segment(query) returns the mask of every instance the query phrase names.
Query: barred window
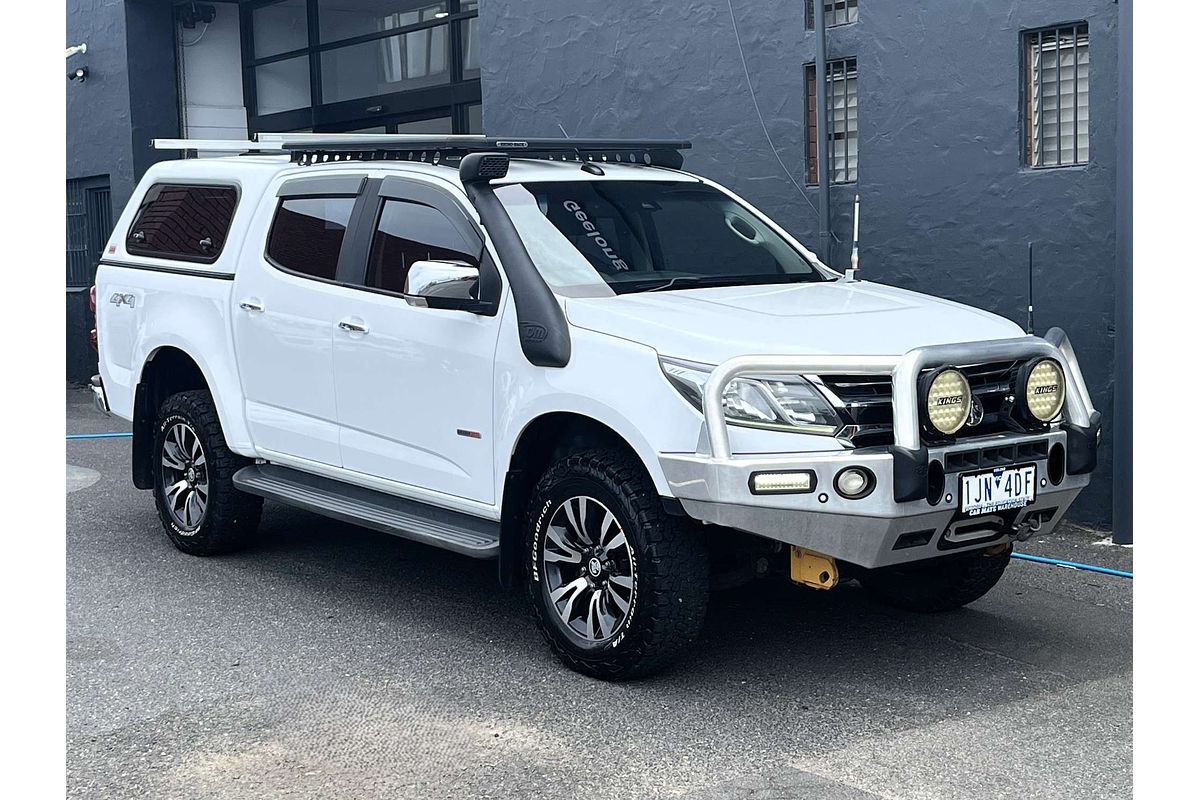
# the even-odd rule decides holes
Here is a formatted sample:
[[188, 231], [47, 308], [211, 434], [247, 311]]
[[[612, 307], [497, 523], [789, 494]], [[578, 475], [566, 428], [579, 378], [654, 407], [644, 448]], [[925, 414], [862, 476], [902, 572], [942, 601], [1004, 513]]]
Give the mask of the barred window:
[[1089, 159], [1088, 115], [1088, 32], [1086, 23], [1085, 22], [1028, 32], [1025, 36], [1025, 148], [1026, 164], [1033, 167], [1050, 167], [1086, 164]]
[[[823, 0], [826, 27], [830, 27], [857, 22], [858, 18], [858, 0]], [[805, 0], [805, 23], [808, 30], [815, 30], [815, 0]]]
[[[858, 180], [857, 74], [856, 59], [846, 59], [826, 63], [826, 97], [829, 174], [832, 183], [850, 183]], [[807, 125], [807, 184], [818, 184], [817, 153], [818, 140], [815, 65], [806, 65]]]
[[66, 185], [66, 288], [88, 288], [94, 281], [95, 269], [113, 227], [109, 180], [107, 175], [90, 178], [68, 179]]

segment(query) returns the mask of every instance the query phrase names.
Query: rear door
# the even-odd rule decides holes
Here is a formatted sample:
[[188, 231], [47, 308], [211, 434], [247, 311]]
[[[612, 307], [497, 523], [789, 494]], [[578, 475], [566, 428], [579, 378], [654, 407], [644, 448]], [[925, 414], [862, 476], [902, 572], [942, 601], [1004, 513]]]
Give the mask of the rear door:
[[256, 448], [265, 458], [341, 466], [333, 376], [333, 338], [336, 321], [339, 265], [346, 263], [350, 242], [347, 234], [366, 180], [364, 175], [331, 175], [287, 179], [259, 210], [252, 230], [269, 230], [265, 244], [248, 243], [243, 251], [234, 286], [233, 328], [239, 368], [245, 398], [247, 423]]
[[450, 260], [494, 270], [485, 255], [482, 235], [455, 195], [437, 185], [416, 179], [389, 177], [383, 180], [376, 200], [362, 216], [361, 239], [366, 246], [362, 263], [347, 272], [348, 281], [359, 288], [344, 288], [337, 307], [333, 349], [335, 385], [343, 465], [347, 469], [445, 495], [491, 504], [494, 500], [492, 394], [493, 366], [500, 318], [457, 310], [437, 309], [410, 304], [402, 294], [408, 269], [416, 260]]

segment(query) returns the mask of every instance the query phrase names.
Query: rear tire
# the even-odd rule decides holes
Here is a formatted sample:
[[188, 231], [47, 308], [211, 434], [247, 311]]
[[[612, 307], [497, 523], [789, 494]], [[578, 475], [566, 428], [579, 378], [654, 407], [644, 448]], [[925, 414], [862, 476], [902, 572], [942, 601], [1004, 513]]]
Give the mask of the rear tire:
[[262, 499], [236, 490], [232, 481], [233, 474], [250, 461], [228, 450], [211, 394], [204, 390], [190, 390], [170, 396], [160, 409], [155, 432], [153, 455], [154, 492], [157, 509], [167, 535], [176, 548], [191, 555], [205, 556], [228, 552], [245, 544], [255, 534], [261, 514]]
[[981, 598], [998, 583], [1010, 560], [1013, 546], [1009, 545], [1000, 553], [988, 556], [988, 550], [978, 550], [964, 554], [948, 556], [914, 564], [864, 571], [858, 578], [870, 596], [878, 602], [904, 610], [929, 613], [953, 610]]
[[708, 595], [708, 565], [703, 543], [684, 518], [669, 515], [639, 461], [617, 450], [590, 450], [564, 457], [552, 464], [533, 490], [526, 526], [527, 589], [534, 615], [551, 649], [566, 666], [588, 676], [613, 681], [647, 676], [668, 666], [698, 634], [703, 624]]

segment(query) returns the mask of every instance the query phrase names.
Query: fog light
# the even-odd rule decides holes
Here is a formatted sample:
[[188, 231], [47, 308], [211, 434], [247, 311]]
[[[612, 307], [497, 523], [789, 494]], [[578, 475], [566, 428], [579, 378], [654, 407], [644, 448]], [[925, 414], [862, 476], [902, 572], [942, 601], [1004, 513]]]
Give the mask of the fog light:
[[971, 390], [967, 377], [961, 372], [952, 368], [946, 368], [927, 376], [923, 381], [926, 421], [935, 432], [947, 436], [952, 435], [962, 428], [969, 418], [971, 406]]
[[840, 495], [848, 499], [856, 499], [867, 496], [873, 489], [875, 483], [873, 473], [864, 468], [856, 467], [848, 467], [839, 472], [835, 479], [834, 484], [837, 491]]
[[1024, 387], [1021, 397], [1021, 409], [1030, 418], [1043, 423], [1053, 421], [1061, 412], [1065, 401], [1066, 391], [1066, 379], [1062, 368], [1056, 361], [1047, 358], [1025, 364], [1019, 374], [1019, 380]]
[[753, 494], [771, 494], [810, 493], [816, 489], [816, 477], [814, 472], [810, 470], [799, 471], [757, 472], [752, 474], [750, 480], [750, 489]]

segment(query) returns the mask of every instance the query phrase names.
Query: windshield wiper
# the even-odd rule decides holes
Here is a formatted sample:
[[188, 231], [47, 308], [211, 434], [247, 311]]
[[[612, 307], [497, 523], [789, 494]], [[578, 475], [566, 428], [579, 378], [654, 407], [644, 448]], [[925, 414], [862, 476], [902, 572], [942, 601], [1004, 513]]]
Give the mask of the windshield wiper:
[[689, 288], [695, 288], [736, 285], [753, 285], [763, 283], [771, 284], [807, 282], [800, 274], [792, 275], [720, 275], [716, 276], [686, 275], [667, 279], [661, 284], [642, 291], [650, 292], [669, 289], [677, 283], [686, 282]]
[[667, 280], [660, 285], [643, 290], [646, 292], [650, 292], [668, 289], [678, 282], [685, 281], [696, 283], [705, 279], [699, 276], [677, 276]]

